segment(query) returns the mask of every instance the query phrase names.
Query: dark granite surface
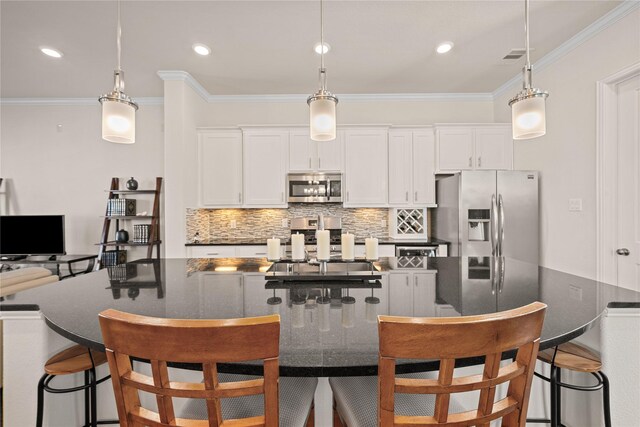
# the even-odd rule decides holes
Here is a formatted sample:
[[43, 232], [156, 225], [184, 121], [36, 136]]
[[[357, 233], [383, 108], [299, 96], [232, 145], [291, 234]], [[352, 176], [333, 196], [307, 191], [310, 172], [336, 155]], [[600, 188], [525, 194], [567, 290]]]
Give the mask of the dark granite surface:
[[[640, 293], [511, 259], [449, 257], [445, 258], [385, 258], [376, 264], [384, 273], [381, 288], [350, 289], [333, 286], [327, 290], [331, 299], [327, 331], [321, 329], [322, 317], [316, 299], [323, 290], [307, 286], [267, 289], [264, 272], [271, 263], [263, 259], [170, 259], [149, 263], [142, 262], [96, 272], [21, 292], [5, 299], [0, 306], [2, 310], [21, 308], [29, 310], [39, 307], [51, 328], [69, 339], [99, 349], [103, 349], [97, 315], [100, 311], [111, 308], [138, 314], [168, 318], [216, 318], [249, 317], [279, 312], [282, 321], [280, 362], [282, 375], [299, 376], [374, 375], [377, 370], [377, 335], [376, 314], [413, 315], [414, 311], [432, 316], [469, 315], [507, 310], [538, 300], [548, 305], [541, 346], [547, 348], [577, 337], [596, 324], [603, 310], [611, 303], [640, 303]], [[431, 361], [398, 361], [398, 373], [433, 369], [438, 365]], [[419, 297], [407, 292], [406, 281], [401, 273], [427, 273], [417, 277], [425, 284]], [[259, 372], [259, 364], [226, 365], [220, 369], [230, 372]], [[340, 298], [348, 295], [355, 298], [352, 319]], [[380, 300], [378, 304], [369, 304], [364, 300], [372, 295]], [[460, 362], [460, 366], [479, 362], [470, 358]], [[281, 304], [271, 304], [274, 296], [280, 298]], [[436, 286], [428, 284], [434, 274]], [[292, 304], [306, 299], [307, 304]], [[402, 268], [417, 265], [422, 268]]]
[[[221, 246], [266, 245], [266, 239], [244, 238], [235, 238], [233, 239], [208, 239], [195, 243], [186, 243], [185, 246]], [[384, 245], [392, 245], [415, 246], [449, 244], [450, 242], [443, 240], [434, 238], [424, 239], [415, 239], [409, 240], [386, 237], [384, 238], [379, 238], [379, 244]], [[366, 240], [362, 239], [356, 239], [355, 244], [364, 244]], [[290, 245], [290, 240], [281, 239], [281, 244]]]

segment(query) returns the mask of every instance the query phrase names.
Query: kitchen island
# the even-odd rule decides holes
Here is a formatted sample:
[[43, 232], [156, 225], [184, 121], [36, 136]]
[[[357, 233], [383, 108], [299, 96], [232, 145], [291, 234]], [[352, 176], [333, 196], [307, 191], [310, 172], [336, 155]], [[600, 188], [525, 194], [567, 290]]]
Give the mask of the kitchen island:
[[[41, 313], [47, 325], [57, 333], [75, 342], [97, 349], [103, 349], [97, 313], [108, 308], [154, 317], [197, 319], [248, 317], [277, 313], [281, 315], [280, 368], [282, 376], [313, 376], [376, 375], [378, 344], [376, 314], [445, 316], [490, 313], [522, 306], [537, 300], [548, 305], [541, 341], [541, 350], [577, 337], [597, 324], [607, 305], [623, 303], [632, 306], [640, 304], [639, 293], [512, 259], [484, 257], [402, 258], [382, 258], [374, 264], [383, 279], [351, 288], [349, 284], [299, 285], [267, 283], [271, 263], [264, 259], [231, 258], [223, 259], [166, 259], [147, 262], [140, 261], [25, 291], [5, 299], [1, 306], [6, 331], [20, 323], [12, 320], [12, 314]], [[403, 360], [398, 362], [398, 372], [435, 370], [437, 362], [420, 360]], [[244, 363], [220, 366], [221, 371], [244, 373], [260, 373], [260, 364]], [[328, 297], [328, 318], [322, 318], [319, 301], [322, 296]], [[8, 366], [5, 371], [12, 368], [39, 373], [42, 366]], [[478, 364], [477, 359], [459, 361], [459, 366]], [[5, 351], [21, 354], [25, 349], [5, 347]]]

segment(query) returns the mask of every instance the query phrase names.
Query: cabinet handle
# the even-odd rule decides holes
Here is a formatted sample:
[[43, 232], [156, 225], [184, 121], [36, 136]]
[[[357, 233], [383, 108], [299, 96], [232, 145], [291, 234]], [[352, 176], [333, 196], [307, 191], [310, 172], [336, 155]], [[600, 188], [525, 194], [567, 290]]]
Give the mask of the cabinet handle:
[[284, 192], [281, 192], [281, 202], [284, 202]]
[[318, 158], [318, 169], [321, 169], [321, 158]]
[[414, 201], [417, 201], [418, 199], [418, 191], [415, 191], [414, 197]]
[[346, 195], [347, 197], [346, 198], [348, 202], [349, 200], [349, 192], [348, 190]]
[[219, 253], [207, 253], [207, 255], [219, 255]]
[[406, 286], [409, 286], [409, 278], [410, 277], [406, 276]]
[[312, 161], [310, 156], [309, 158], [308, 161], [309, 167], [308, 165], [309, 169], [311, 169], [312, 165]]
[[416, 286], [418, 286], [417, 280], [417, 276], [414, 276], [414, 286], [418, 287]]
[[258, 252], [254, 253], [254, 255], [265, 255], [268, 253], [264, 252]]
[[478, 157], [478, 167], [481, 167], [481, 157], [482, 156]]
[[408, 201], [409, 193], [407, 190], [405, 197], [405, 201], [409, 202]]
[[469, 157], [468, 166], [471, 167], [472, 167], [472, 156]]
[[242, 201], [242, 194], [240, 191], [238, 194], [238, 202], [241, 203]]

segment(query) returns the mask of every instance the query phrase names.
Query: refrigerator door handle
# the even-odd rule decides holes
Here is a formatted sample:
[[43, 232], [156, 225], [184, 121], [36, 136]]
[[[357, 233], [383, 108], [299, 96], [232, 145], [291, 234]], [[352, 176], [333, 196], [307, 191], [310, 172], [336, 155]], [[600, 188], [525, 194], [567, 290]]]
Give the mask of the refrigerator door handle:
[[498, 211], [499, 225], [499, 236], [498, 243], [497, 247], [498, 247], [499, 256], [503, 256], [504, 234], [504, 207], [502, 195], [500, 193], [498, 200], [498, 205], [499, 213]]
[[492, 256], [498, 256], [498, 250], [497, 246], [498, 242], [498, 223], [497, 214], [498, 214], [495, 194], [493, 194], [491, 200], [491, 242]]
[[491, 294], [494, 295], [496, 294], [497, 283], [498, 279], [498, 270], [497, 265], [498, 259], [499, 258], [495, 257], [491, 259], [491, 265], [492, 269], [491, 274]]

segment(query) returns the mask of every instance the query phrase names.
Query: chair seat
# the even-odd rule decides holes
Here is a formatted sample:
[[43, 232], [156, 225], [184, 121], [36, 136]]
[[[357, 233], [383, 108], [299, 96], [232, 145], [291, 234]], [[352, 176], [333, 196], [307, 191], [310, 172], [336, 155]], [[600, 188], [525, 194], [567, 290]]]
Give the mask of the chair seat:
[[93, 361], [93, 365], [86, 346], [76, 345], [56, 354], [47, 361], [44, 368], [45, 372], [50, 375], [64, 375], [77, 373], [86, 371], [94, 366], [96, 367], [106, 363], [106, 354], [102, 352], [91, 350]]
[[[364, 377], [335, 377], [329, 379], [338, 411], [348, 427], [371, 427], [377, 425], [377, 396], [378, 376], [366, 376]], [[419, 416], [432, 416], [435, 409], [435, 395], [427, 395], [405, 394], [396, 393], [394, 402], [396, 415]], [[397, 375], [398, 378], [437, 379], [437, 372], [418, 373]], [[449, 412], [461, 412], [465, 410], [452, 395], [449, 407]]]
[[[583, 346], [570, 342], [559, 345], [557, 353], [554, 362], [555, 366], [564, 369], [581, 372], [599, 372], [602, 368], [602, 364], [599, 356], [592, 351]], [[550, 364], [553, 360], [554, 348], [551, 348], [538, 353], [538, 359]]]
[[[279, 427], [304, 427], [312, 405], [318, 379], [303, 377], [298, 378], [290, 377], [279, 377]], [[224, 420], [259, 416], [264, 414], [264, 396], [260, 395], [221, 399], [221, 405], [222, 415]], [[178, 417], [206, 420], [208, 416], [205, 401], [192, 399], [187, 404]], [[260, 378], [255, 376], [219, 373], [219, 382], [243, 381]]]

